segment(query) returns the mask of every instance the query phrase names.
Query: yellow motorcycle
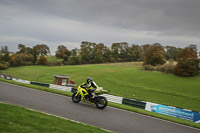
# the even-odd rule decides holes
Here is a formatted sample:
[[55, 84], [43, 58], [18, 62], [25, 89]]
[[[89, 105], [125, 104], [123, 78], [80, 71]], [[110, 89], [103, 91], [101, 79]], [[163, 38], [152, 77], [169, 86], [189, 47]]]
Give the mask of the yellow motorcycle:
[[83, 100], [85, 101], [89, 101], [91, 103], [95, 104], [97, 108], [102, 109], [104, 109], [107, 105], [108, 103], [106, 98], [102, 96], [100, 96], [101, 94], [109, 92], [105, 90], [100, 90], [98, 87], [97, 90], [94, 92], [95, 94], [94, 98], [91, 94], [90, 94], [86, 88], [83, 88], [79, 86], [77, 90], [77, 92], [73, 93], [72, 97], [72, 101], [75, 103], [78, 103]]

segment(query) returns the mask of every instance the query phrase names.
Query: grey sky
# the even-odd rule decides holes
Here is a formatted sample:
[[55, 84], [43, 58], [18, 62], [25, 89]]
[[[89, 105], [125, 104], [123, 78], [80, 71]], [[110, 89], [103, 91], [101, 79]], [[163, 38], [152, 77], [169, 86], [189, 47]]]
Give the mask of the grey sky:
[[16, 51], [19, 43], [25, 44], [27, 46], [32, 46], [44, 43], [50, 47], [53, 55], [58, 45], [62, 44], [66, 46], [70, 49], [77, 47], [79, 47], [82, 41], [89, 41], [97, 43], [101, 42], [108, 46], [115, 42], [122, 42], [126, 41], [130, 44], [152, 44], [157, 42], [163, 45], [172, 45], [178, 47], [184, 47], [190, 44], [196, 44], [200, 50], [200, 0], [0, 0], [0, 46], [8, 45], [11, 51]]

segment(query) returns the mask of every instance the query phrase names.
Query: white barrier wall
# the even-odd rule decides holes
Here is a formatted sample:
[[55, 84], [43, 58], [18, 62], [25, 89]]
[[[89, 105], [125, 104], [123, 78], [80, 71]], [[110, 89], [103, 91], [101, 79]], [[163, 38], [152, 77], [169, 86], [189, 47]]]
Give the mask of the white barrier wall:
[[50, 84], [49, 88], [54, 89], [65, 91], [71, 92], [72, 88], [72, 87], [61, 86], [59, 85]]
[[116, 96], [107, 94], [102, 94], [102, 96], [106, 97], [108, 101], [120, 104], [122, 104], [123, 97]]
[[18, 82], [28, 84], [30, 84], [30, 81], [18, 79], [13, 78], [12, 80]]

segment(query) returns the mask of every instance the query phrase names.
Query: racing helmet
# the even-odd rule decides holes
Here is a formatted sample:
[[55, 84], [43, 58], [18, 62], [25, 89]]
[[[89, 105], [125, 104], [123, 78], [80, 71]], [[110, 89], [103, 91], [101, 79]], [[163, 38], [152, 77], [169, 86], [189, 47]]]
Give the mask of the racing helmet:
[[86, 81], [89, 85], [90, 82], [92, 82], [92, 78], [90, 77], [88, 77]]

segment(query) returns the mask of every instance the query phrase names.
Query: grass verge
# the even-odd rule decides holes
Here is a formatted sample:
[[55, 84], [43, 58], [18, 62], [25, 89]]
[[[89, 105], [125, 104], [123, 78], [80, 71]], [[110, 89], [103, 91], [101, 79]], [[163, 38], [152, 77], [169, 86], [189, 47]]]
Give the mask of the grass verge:
[[7, 133], [5, 132], [13, 133], [11, 132], [18, 133], [25, 133], [29, 132], [38, 133], [61, 133], [59, 132], [66, 133], [72, 133], [70, 132], [77, 133], [81, 133], [79, 132], [86, 133], [108, 133], [108, 132], [102, 129], [96, 127], [83, 124], [72, 121], [67, 119], [63, 119], [55, 116], [47, 115], [47, 114], [31, 110], [25, 108], [3, 103], [0, 103], [0, 128], [0, 132]]
[[[146, 111], [142, 109], [137, 108], [125, 105], [113, 103], [111, 102], [109, 102], [109, 106], [122, 109], [125, 110], [138, 113], [154, 117], [170, 121], [185, 125], [193, 127], [198, 128], [200, 129], [200, 124], [199, 124], [189, 121], [178, 118], [173, 117], [169, 116], [156, 113], [152, 112]], [[54, 93], [56, 93], [61, 95], [70, 96], [73, 94], [69, 92], [67, 92], [61, 91], [48, 88], [44, 87], [42, 87], [34, 85], [20, 83], [13, 81], [0, 78], [0, 81], [7, 82], [9, 83], [18, 85], [31, 88], [35, 89], [49, 92]]]

